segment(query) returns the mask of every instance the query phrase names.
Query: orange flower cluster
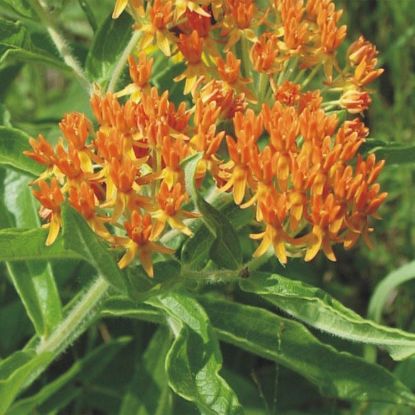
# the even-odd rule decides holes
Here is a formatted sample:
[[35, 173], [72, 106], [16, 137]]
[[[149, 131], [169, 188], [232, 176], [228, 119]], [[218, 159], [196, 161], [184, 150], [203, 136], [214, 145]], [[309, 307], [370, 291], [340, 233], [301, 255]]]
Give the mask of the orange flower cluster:
[[[60, 207], [65, 197], [85, 218], [95, 232], [114, 246], [126, 249], [118, 265], [123, 268], [138, 257], [148, 275], [152, 276], [152, 254], [172, 252], [158, 241], [170, 227], [190, 236], [191, 232], [183, 221], [197, 214], [184, 209], [189, 198], [185, 190], [181, 161], [195, 152], [204, 153], [195, 175], [199, 184], [208, 172], [223, 192], [232, 191], [235, 203], [243, 208], [255, 208], [256, 225], [263, 229], [250, 237], [261, 241], [254, 255], [262, 255], [272, 246], [280, 262], [286, 263], [287, 257], [303, 255], [306, 261], [311, 260], [321, 249], [330, 260], [336, 260], [331, 246], [340, 243], [350, 249], [362, 235], [368, 242], [371, 220], [386, 197], [376, 180], [383, 166], [383, 160], [377, 163], [373, 154], [364, 159], [358, 152], [369, 131], [360, 119], [347, 116], [363, 112], [372, 103], [366, 86], [383, 73], [377, 66], [376, 47], [361, 37], [347, 49], [344, 67], [340, 67], [336, 54], [346, 35], [346, 27], [338, 24], [342, 14], [330, 0], [275, 0], [264, 9], [252, 0], [152, 0], [117, 0], [113, 15], [116, 19], [126, 8], [135, 20], [134, 28], [142, 33], [137, 45], [138, 56], [129, 59], [132, 82], [114, 95], [95, 92], [91, 102], [98, 129], [82, 114], [74, 113], [66, 115], [60, 126], [64, 137], [54, 149], [42, 136], [30, 142], [34, 150], [26, 154], [45, 166], [46, 170], [37, 183], [34, 193], [43, 206], [42, 216], [49, 221], [48, 245], [56, 238], [60, 225]], [[184, 81], [183, 102], [172, 103], [166, 91], [160, 95], [152, 85], [152, 64], [163, 56], [170, 66], [181, 60], [186, 68], [174, 81]], [[129, 96], [123, 104], [118, 99], [124, 96]], [[189, 98], [193, 106], [186, 107]]]

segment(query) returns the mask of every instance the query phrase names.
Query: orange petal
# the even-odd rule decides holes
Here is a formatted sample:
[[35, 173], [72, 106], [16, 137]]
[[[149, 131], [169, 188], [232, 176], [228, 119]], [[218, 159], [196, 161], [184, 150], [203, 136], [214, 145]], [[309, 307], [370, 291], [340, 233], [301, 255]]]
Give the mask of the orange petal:
[[166, 36], [162, 33], [162, 32], [158, 31], [156, 33], [156, 39], [157, 45], [164, 55], [169, 56], [171, 55], [170, 43]]
[[59, 214], [55, 213], [53, 213], [51, 219], [51, 221], [49, 225], [49, 231], [48, 236], [46, 242], [46, 246], [48, 246], [52, 245], [55, 241], [59, 233], [61, 225], [61, 219]]
[[307, 262], [310, 261], [316, 256], [322, 245], [323, 237], [323, 233], [320, 227], [315, 225], [312, 231], [312, 237], [310, 245], [307, 250], [304, 260]]
[[323, 242], [323, 251], [328, 259], [331, 261], [335, 262], [336, 260], [336, 258], [331, 245], [329, 241], [328, 241], [326, 237], [325, 240]]
[[278, 237], [276, 237], [273, 242], [273, 246], [275, 254], [281, 264], [286, 264], [287, 262], [287, 258], [284, 239], [283, 240]]
[[236, 204], [240, 205], [243, 199], [245, 194], [247, 181], [246, 176], [247, 175], [240, 175], [238, 174], [234, 181], [233, 192], [234, 199]]
[[128, 1], [129, 0], [117, 0], [113, 11], [112, 18], [114, 19], [118, 18], [125, 9], [127, 7]]
[[153, 240], [158, 239], [161, 234], [164, 230], [166, 222], [165, 223], [165, 218], [161, 218], [154, 223], [150, 237], [150, 240]]
[[168, 220], [169, 225], [173, 228], [178, 230], [184, 234], [188, 236], [192, 236], [192, 232], [183, 222], [178, 219], [174, 217], [169, 217]]
[[126, 267], [135, 259], [137, 252], [138, 247], [137, 246], [133, 241], [130, 241], [127, 246], [127, 250], [123, 256], [118, 263], [119, 268], [122, 269]]
[[152, 260], [151, 253], [150, 251], [146, 249], [142, 249], [141, 251], [140, 249], [139, 256], [140, 262], [143, 268], [149, 277], [152, 278], [154, 275], [153, 265]]

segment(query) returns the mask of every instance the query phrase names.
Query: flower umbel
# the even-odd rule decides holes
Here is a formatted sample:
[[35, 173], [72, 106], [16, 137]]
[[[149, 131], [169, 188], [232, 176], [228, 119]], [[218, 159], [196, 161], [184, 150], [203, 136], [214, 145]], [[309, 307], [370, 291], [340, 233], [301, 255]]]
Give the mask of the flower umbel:
[[[42, 216], [49, 225], [48, 245], [56, 239], [61, 225], [60, 207], [66, 196], [71, 205], [83, 215], [93, 230], [112, 246], [125, 250], [118, 264], [123, 268], [138, 259], [149, 276], [153, 275], [152, 257], [157, 254], [168, 254], [173, 251], [159, 241], [170, 228], [189, 236], [191, 232], [186, 220], [197, 216], [190, 206], [181, 161], [196, 152], [203, 153], [195, 176], [199, 185], [207, 174], [215, 180], [218, 192], [232, 192], [235, 204], [244, 209], [255, 209], [256, 229], [250, 237], [260, 242], [253, 255], [260, 256], [272, 247], [280, 263], [286, 263], [289, 256], [302, 256], [309, 262], [321, 251], [331, 260], [336, 260], [332, 245], [341, 244], [346, 248], [352, 247], [361, 235], [369, 243], [372, 218], [378, 218], [377, 210], [387, 196], [375, 182], [385, 162], [376, 160], [373, 154], [365, 158], [358, 152], [369, 132], [358, 116], [372, 104], [368, 85], [384, 72], [377, 65], [377, 49], [362, 36], [348, 47], [342, 68], [337, 58], [337, 51], [345, 39], [347, 28], [339, 23], [342, 15], [331, 0], [275, 0], [263, 9], [251, 0], [203, 0], [196, 3], [189, 0], [153, 0], [146, 2], [116, 0], [113, 18], [128, 10], [135, 20], [134, 29], [143, 32], [136, 49], [141, 51], [129, 59], [131, 83], [115, 94], [96, 91], [90, 101], [98, 126], [79, 113], [67, 114], [60, 124], [63, 137], [53, 148], [42, 135], [29, 141], [33, 149], [25, 154], [45, 166], [45, 171], [37, 181], [34, 193], [42, 205]], [[171, 101], [168, 92], [159, 93], [153, 86], [153, 64], [157, 59], [183, 61], [184, 71], [170, 81], [183, 82], [184, 91], [179, 103]]]

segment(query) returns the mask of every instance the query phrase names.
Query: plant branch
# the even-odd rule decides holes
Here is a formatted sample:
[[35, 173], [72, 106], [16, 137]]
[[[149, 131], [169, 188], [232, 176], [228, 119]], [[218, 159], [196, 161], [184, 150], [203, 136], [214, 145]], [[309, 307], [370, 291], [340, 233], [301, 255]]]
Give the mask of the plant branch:
[[40, 354], [45, 352], [49, 352], [56, 356], [78, 337], [95, 317], [98, 313], [97, 309], [100, 302], [107, 292], [110, 285], [103, 277], [99, 276], [86, 292], [79, 302], [75, 305], [62, 322], [52, 333], [50, 336], [42, 340], [38, 345], [35, 353]]
[[129, 42], [125, 48], [122, 54], [115, 67], [110, 81], [106, 92], [114, 92], [120, 77], [123, 69], [127, 61], [129, 56], [132, 52], [137, 44], [141, 36], [141, 31], [135, 31], [132, 36]]

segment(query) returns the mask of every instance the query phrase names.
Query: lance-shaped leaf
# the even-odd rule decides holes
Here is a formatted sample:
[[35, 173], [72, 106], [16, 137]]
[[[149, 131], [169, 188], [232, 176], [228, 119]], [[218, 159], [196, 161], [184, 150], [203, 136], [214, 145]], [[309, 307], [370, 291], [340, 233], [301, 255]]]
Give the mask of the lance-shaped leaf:
[[[62, 317], [62, 309], [59, 295], [49, 262], [35, 261], [37, 262], [12, 262], [7, 264], [10, 278], [24, 305], [27, 313], [35, 328], [36, 332], [39, 336], [47, 336], [60, 321]], [[30, 179], [26, 176], [8, 170], [5, 176], [3, 190], [0, 194], [0, 226], [5, 227], [19, 226], [24, 228], [39, 226], [38, 209], [33, 197], [29, 188]]]
[[213, 332], [206, 314], [201, 306], [191, 297], [178, 294], [172, 294], [156, 300], [150, 300], [150, 303], [161, 309], [167, 314], [170, 325], [173, 329], [175, 336], [173, 344], [167, 355], [166, 367], [170, 385], [175, 392], [185, 399], [194, 402], [203, 414], [233, 415], [242, 413], [242, 409], [234, 392], [219, 374], [222, 363], [221, 355], [216, 337]]
[[82, 389], [74, 383], [86, 383], [90, 384], [105, 368], [118, 353], [131, 341], [131, 337], [122, 337], [110, 341], [100, 346], [93, 350], [84, 357], [78, 360], [63, 374], [45, 386], [32, 396], [21, 399], [14, 403], [7, 413], [9, 415], [23, 415], [35, 413], [44, 414], [59, 410], [70, 402], [74, 398], [82, 393]]
[[381, 319], [383, 308], [389, 296], [393, 294], [398, 287], [400, 285], [415, 278], [415, 260], [395, 270], [389, 274], [377, 285], [369, 303], [368, 314], [369, 318], [379, 322]]
[[48, 362], [51, 357], [49, 353], [44, 353], [36, 355], [35, 352], [18, 351], [7, 358], [0, 361], [0, 414], [4, 414], [16, 396], [27, 381], [27, 378], [40, 366]]
[[362, 151], [365, 153], [375, 153], [377, 160], [385, 159], [387, 164], [387, 165], [396, 164], [398, 165], [403, 164], [413, 164], [415, 159], [415, 145], [403, 145], [399, 143], [390, 143], [380, 140], [372, 138], [368, 138], [362, 147]]
[[29, 137], [24, 133], [17, 129], [9, 127], [0, 127], [0, 164], [10, 167], [16, 170], [24, 172], [33, 176], [38, 176], [43, 170], [39, 164], [25, 156], [23, 152], [31, 149], [28, 141]]
[[64, 248], [62, 238], [58, 238], [52, 246], [46, 247], [45, 243], [47, 236], [47, 231], [41, 228], [35, 229], [20, 229], [13, 228], [9, 229], [0, 229], [0, 261], [18, 262], [19, 261], [36, 261], [62, 259], [84, 259], [81, 255], [74, 251]]
[[104, 243], [93, 232], [85, 221], [74, 209], [65, 204], [62, 209], [63, 227], [63, 235], [59, 238], [49, 247], [45, 246], [47, 232], [42, 229], [23, 230], [17, 229], [8, 229], [0, 230], [0, 260], [13, 262], [61, 259], [82, 259], [91, 264], [106, 281], [118, 290], [125, 291], [125, 282], [123, 274], [120, 271]]
[[[226, 217], [203, 199], [197, 190], [195, 184], [195, 175], [198, 164], [202, 157], [202, 153], [197, 153], [184, 161], [183, 165], [185, 173], [185, 178], [186, 190], [197, 208], [202, 215], [202, 220], [211, 234], [214, 238], [210, 248], [210, 257], [216, 264], [224, 268], [237, 269], [240, 267], [242, 260], [242, 254], [239, 240], [234, 228]], [[201, 243], [199, 235], [195, 241], [197, 245]], [[210, 242], [208, 239], [206, 243]]]
[[115, 288], [122, 291], [126, 289], [125, 281], [123, 275], [109, 252], [108, 248], [91, 229], [84, 219], [80, 216], [78, 212], [67, 204], [62, 207], [62, 217], [64, 225], [63, 230], [63, 234], [64, 248], [77, 253], [84, 259], [91, 264], [104, 279]]
[[171, 391], [168, 385], [165, 364], [166, 355], [168, 351], [172, 341], [169, 331], [166, 327], [160, 327], [153, 336], [145, 352], [137, 361], [134, 374], [126, 392], [123, 397], [119, 415], [165, 415], [170, 413], [172, 402]]
[[112, 19], [110, 14], [95, 34], [93, 41], [86, 60], [86, 70], [92, 80], [98, 83], [105, 88], [122, 53], [131, 37], [133, 20], [127, 13], [123, 13], [118, 19]]
[[300, 281], [293, 280], [277, 275], [258, 272], [253, 272], [250, 277], [239, 282], [244, 291], [257, 294], [294, 317], [316, 328], [345, 339], [378, 346], [387, 350], [391, 357], [396, 360], [402, 360], [415, 353], [415, 334], [408, 333], [398, 329], [389, 328], [363, 318], [343, 305], [321, 289], [313, 287]]
[[[247, 351], [280, 364], [297, 373], [319, 388], [323, 395], [350, 401], [376, 401], [415, 406], [415, 397], [407, 387], [381, 366], [369, 362], [345, 352], [339, 352], [335, 348], [320, 341], [307, 330], [301, 323], [281, 317], [265, 309], [206, 296], [198, 298], [204, 309], [219, 339]], [[107, 300], [103, 309], [103, 315], [107, 317], [116, 317], [135, 318], [147, 321], [163, 323], [163, 316], [159, 309], [148, 305], [136, 304], [127, 299], [116, 298]]]
[[381, 367], [345, 352], [339, 352], [334, 348], [317, 340], [301, 323], [280, 317], [264, 309], [212, 298], [199, 299], [206, 311], [220, 339], [248, 351], [279, 363], [303, 376], [318, 387], [323, 394], [332, 397], [349, 400], [366, 401], [377, 401], [408, 405], [415, 407], [415, 397], [408, 388], [387, 371]]
[[[67, 71], [70, 69], [59, 55], [57, 50], [44, 29], [40, 26], [36, 26], [32, 24], [23, 24], [29, 20], [24, 19], [15, 23], [0, 17], [0, 66], [7, 64], [19, 62], [27, 63], [28, 62], [36, 62], [53, 66], [59, 69]], [[0, 1], [0, 5], [4, 0]]]

